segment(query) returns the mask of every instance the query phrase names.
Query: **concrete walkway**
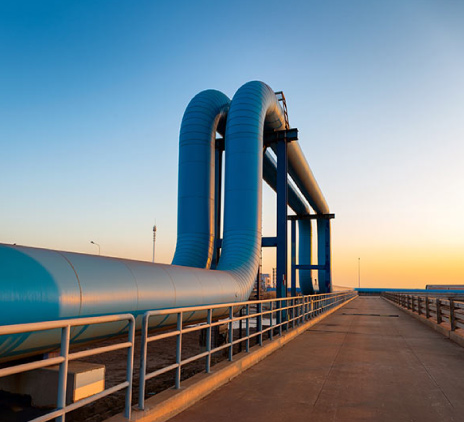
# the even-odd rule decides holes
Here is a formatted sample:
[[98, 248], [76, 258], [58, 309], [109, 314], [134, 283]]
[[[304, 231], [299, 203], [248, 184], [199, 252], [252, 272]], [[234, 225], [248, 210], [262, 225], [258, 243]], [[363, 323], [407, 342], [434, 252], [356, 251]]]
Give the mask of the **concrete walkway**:
[[187, 410], [173, 418], [170, 422], [287, 421], [370, 421], [400, 422], [405, 421], [464, 421], [464, 349], [382, 299], [377, 297], [360, 297], [351, 302], [280, 349], [267, 358]]

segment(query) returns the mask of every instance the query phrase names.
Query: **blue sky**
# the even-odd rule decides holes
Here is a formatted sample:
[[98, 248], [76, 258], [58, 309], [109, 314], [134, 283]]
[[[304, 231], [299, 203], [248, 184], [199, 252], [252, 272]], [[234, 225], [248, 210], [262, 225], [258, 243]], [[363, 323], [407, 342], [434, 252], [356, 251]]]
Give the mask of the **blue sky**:
[[[0, 196], [0, 242], [95, 253], [91, 240], [101, 244], [103, 254], [151, 260], [151, 228], [156, 219], [158, 228], [157, 259], [170, 263], [175, 245], [176, 227], [178, 133], [183, 112], [190, 99], [202, 89], [215, 88], [231, 97], [244, 82], [257, 79], [286, 94], [291, 124], [299, 129], [301, 146], [336, 218], [333, 224], [333, 267], [335, 284], [356, 285], [358, 256], [362, 263], [362, 284], [421, 287], [428, 282], [464, 282], [464, 198], [463, 131], [464, 93], [464, 2], [447, 0], [330, 1], [252, 1], [219, 2], [105, 1], [4, 1], [0, 3]], [[264, 234], [272, 234], [274, 227], [274, 196], [265, 189]], [[271, 251], [264, 252], [264, 271], [272, 267]]]

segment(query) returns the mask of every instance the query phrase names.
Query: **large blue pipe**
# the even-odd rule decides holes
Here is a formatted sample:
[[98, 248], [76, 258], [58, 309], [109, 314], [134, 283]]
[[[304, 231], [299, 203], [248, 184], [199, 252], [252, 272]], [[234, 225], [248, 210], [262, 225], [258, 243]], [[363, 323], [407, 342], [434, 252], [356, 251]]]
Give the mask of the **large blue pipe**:
[[283, 113], [274, 93], [270, 87], [261, 82], [249, 82], [241, 87], [235, 95], [232, 101], [227, 121], [225, 143], [225, 159], [226, 163], [225, 174], [223, 248], [218, 270], [226, 271], [234, 275], [239, 285], [239, 295], [244, 301], [248, 298], [254, 283], [258, 270], [261, 242], [262, 168], [263, 134], [265, 128], [269, 130], [276, 130], [284, 127], [285, 121]]
[[200, 268], [210, 268], [214, 247], [215, 221], [214, 217], [215, 193], [215, 149], [216, 131], [224, 133], [225, 123], [231, 100], [221, 92], [213, 90], [208, 90], [200, 93], [193, 98], [185, 111], [181, 125], [179, 140], [179, 172], [178, 195], [178, 221], [176, 249], [172, 264]]
[[[226, 152], [224, 230], [222, 254], [217, 271], [207, 270], [211, 257], [214, 230], [211, 194], [213, 188], [211, 163], [214, 162], [211, 145], [216, 130], [221, 131], [229, 103], [227, 97], [216, 91], [203, 92], [188, 108], [182, 124], [180, 154], [179, 185], [179, 233], [173, 265], [167, 265], [18, 246], [0, 245], [0, 324], [12, 324], [77, 317], [130, 312], [139, 317], [145, 310], [248, 300], [258, 269], [259, 251], [261, 244], [261, 188], [263, 137], [263, 130], [284, 128], [284, 116], [273, 91], [262, 82], [249, 82], [238, 90], [231, 103], [226, 125]], [[0, 338], [0, 360], [28, 355], [52, 348], [59, 343], [59, 333], [41, 334], [36, 333]], [[82, 342], [118, 333], [123, 327], [116, 324], [103, 329], [94, 327], [72, 331], [73, 342]], [[200, 200], [189, 196], [191, 174], [206, 166], [211, 166], [196, 179], [200, 186], [194, 186]], [[183, 220], [192, 218], [201, 228], [198, 234], [193, 233], [195, 226]], [[187, 160], [189, 154], [200, 159]], [[194, 134], [201, 133], [196, 144]], [[208, 111], [201, 111], [201, 101]]]

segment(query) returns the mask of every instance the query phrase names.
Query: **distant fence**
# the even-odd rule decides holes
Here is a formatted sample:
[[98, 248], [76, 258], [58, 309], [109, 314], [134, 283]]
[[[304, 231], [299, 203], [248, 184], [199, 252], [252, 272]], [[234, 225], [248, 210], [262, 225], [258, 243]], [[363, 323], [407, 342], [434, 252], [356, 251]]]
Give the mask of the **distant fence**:
[[361, 296], [365, 295], [370, 296], [380, 296], [386, 293], [406, 294], [418, 296], [439, 296], [443, 297], [456, 296], [464, 297], [464, 290], [458, 289], [415, 289], [393, 288], [369, 288], [359, 287], [354, 289]]
[[416, 295], [400, 293], [383, 292], [382, 296], [391, 301], [397, 304], [401, 307], [407, 309], [416, 314], [432, 320], [438, 324], [448, 324], [451, 332], [457, 329], [464, 329], [464, 297], [450, 298], [446, 299], [442, 297], [423, 295]]

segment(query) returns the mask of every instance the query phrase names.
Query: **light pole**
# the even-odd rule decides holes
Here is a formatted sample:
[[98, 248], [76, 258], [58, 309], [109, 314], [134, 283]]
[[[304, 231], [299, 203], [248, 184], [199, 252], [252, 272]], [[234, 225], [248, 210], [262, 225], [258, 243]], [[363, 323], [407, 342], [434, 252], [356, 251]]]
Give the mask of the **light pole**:
[[156, 234], [156, 229], [157, 231], [156, 222], [155, 225], [153, 227], [153, 256], [152, 261], [154, 264], [155, 260], [155, 250]]
[[358, 288], [360, 288], [360, 258], [358, 258]]
[[98, 253], [100, 256], [100, 253], [101, 249], [99, 244], [93, 241], [90, 241], [90, 243], [96, 245], [98, 248]]

